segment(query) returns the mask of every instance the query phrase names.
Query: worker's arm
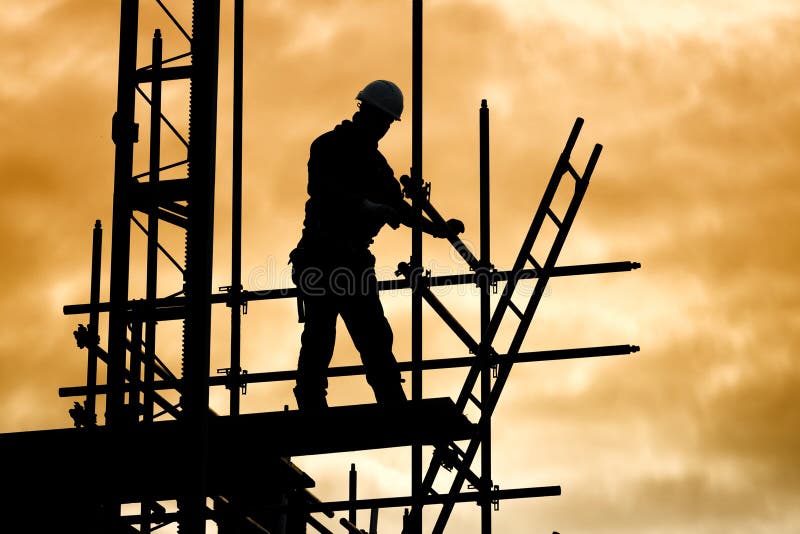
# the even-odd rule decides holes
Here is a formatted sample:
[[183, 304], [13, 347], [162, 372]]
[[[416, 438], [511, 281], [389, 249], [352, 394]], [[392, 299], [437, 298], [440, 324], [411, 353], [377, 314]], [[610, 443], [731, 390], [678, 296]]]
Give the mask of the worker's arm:
[[382, 204], [369, 201], [365, 201], [365, 208], [380, 217], [390, 226], [396, 230], [400, 224], [413, 228], [418, 222], [423, 232], [438, 238], [445, 238], [449, 233], [457, 235], [464, 232], [464, 225], [460, 220], [452, 219], [446, 221], [447, 228], [440, 228], [432, 221], [422, 214], [417, 215], [413, 207], [401, 199], [391, 204]]
[[462, 222], [456, 219], [451, 219], [445, 222], [446, 227], [441, 227], [423, 214], [415, 210], [405, 199], [399, 183], [394, 177], [392, 169], [383, 159], [382, 170], [376, 177], [382, 184], [379, 195], [363, 202], [362, 208], [368, 211], [375, 217], [396, 230], [400, 224], [413, 228], [418, 223], [423, 232], [438, 238], [445, 238], [449, 235], [457, 235], [464, 232], [464, 226]]
[[414, 227], [415, 223], [420, 224], [421, 230], [426, 233], [438, 238], [443, 238], [447, 237], [448, 232], [457, 235], [464, 231], [464, 226], [462, 222], [456, 219], [450, 219], [446, 221], [447, 228], [440, 228], [422, 213], [417, 214], [416, 210], [404, 200], [400, 200], [396, 205], [396, 209], [399, 214], [401, 223], [409, 227]]

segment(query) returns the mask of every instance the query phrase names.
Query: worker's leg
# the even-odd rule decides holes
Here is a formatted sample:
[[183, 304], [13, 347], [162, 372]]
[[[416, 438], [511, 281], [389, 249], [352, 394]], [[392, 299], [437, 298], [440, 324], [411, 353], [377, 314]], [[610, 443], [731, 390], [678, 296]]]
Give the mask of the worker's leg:
[[322, 296], [308, 296], [304, 297], [305, 309], [305, 324], [301, 339], [301, 347], [298, 362], [296, 386], [294, 392], [299, 408], [309, 410], [323, 408], [327, 406], [326, 398], [328, 382], [326, 372], [331, 361], [334, 349], [336, 330], [337, 310], [335, 304], [335, 298], [329, 295]]
[[370, 268], [368, 278], [360, 291], [341, 297], [339, 310], [366, 369], [366, 378], [374, 392], [378, 403], [389, 405], [401, 403], [406, 400], [398, 364], [392, 352], [393, 334], [379, 299], [374, 272]]

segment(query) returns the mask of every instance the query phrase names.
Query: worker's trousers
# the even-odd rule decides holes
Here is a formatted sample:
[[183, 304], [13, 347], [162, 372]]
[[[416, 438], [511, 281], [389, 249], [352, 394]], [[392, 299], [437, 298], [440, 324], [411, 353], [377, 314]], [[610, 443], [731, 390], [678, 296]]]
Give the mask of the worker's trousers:
[[382, 404], [396, 404], [406, 400], [397, 362], [392, 352], [393, 334], [380, 301], [374, 269], [374, 257], [368, 252], [364, 257], [345, 266], [327, 267], [315, 267], [295, 259], [293, 278], [303, 298], [305, 320], [298, 363], [297, 383], [294, 391], [300, 408], [311, 409], [327, 406], [326, 399], [328, 380], [326, 374], [334, 352], [337, 318], [341, 316], [365, 367], [367, 381], [373, 390], [377, 401]]

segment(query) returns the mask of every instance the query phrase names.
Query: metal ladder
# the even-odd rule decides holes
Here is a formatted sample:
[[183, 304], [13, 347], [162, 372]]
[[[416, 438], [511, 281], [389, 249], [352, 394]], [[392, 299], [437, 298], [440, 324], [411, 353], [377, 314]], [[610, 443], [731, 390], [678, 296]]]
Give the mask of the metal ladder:
[[[570, 156], [584, 122], [582, 118], [577, 118], [554, 169], [529, 229], [483, 338], [484, 347], [492, 362], [498, 362], [496, 368], [496, 378], [488, 398], [479, 400], [473, 392], [486, 362], [481, 358], [475, 358], [456, 402], [456, 407], [463, 413], [470, 401], [481, 410], [481, 420], [491, 417], [513, 366], [514, 358], [519, 352], [567, 236], [584, 196], [602, 148], [600, 144], [595, 145], [582, 176], [578, 173], [570, 162]], [[481, 438], [479, 434], [471, 438], [465, 450], [453, 442], [436, 448], [422, 484], [422, 495], [436, 494], [433, 486], [440, 467], [450, 468], [455, 467], [457, 471], [449, 491], [451, 496], [459, 493], [465, 481], [478, 488], [484, 484], [483, 479], [472, 471], [471, 466], [481, 443]], [[509, 347], [505, 353], [499, 353], [491, 347], [509, 308], [519, 321]], [[557, 232], [544, 262], [540, 264], [533, 255], [533, 249], [547, 218], [557, 227]], [[523, 310], [512, 301], [523, 272], [533, 267], [537, 274], [535, 288]], [[553, 203], [562, 179], [567, 174], [574, 180], [574, 189], [571, 200], [561, 220], [553, 210]], [[452, 499], [443, 505], [433, 530], [434, 534], [442, 534], [455, 503]], [[418, 508], [411, 513], [421, 513]]]

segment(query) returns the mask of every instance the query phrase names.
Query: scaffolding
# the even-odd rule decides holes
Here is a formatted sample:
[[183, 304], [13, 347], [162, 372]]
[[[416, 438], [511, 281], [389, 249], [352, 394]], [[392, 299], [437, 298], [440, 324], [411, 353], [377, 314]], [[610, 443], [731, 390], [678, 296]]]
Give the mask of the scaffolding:
[[[376, 405], [341, 406], [310, 414], [292, 410], [241, 415], [240, 401], [247, 384], [295, 379], [295, 371], [247, 372], [241, 366], [241, 316], [250, 301], [298, 297], [296, 288], [274, 288], [252, 292], [242, 287], [242, 107], [244, 0], [234, 0], [232, 219], [231, 285], [214, 292], [212, 278], [220, 18], [220, 0], [192, 2], [192, 26], [188, 32], [161, 0], [153, 0], [191, 45], [188, 52], [164, 59], [161, 31], [154, 30], [149, 65], [139, 67], [139, 0], [121, 0], [118, 96], [112, 129], [115, 157], [109, 301], [100, 300], [102, 229], [98, 220], [93, 230], [90, 302], [63, 307], [66, 315], [89, 315], [75, 332], [76, 342], [87, 354], [87, 385], [59, 389], [61, 397], [83, 397], [70, 412], [76, 428], [0, 435], [0, 448], [5, 456], [30, 460], [31, 470], [19, 482], [5, 508], [52, 528], [80, 528], [88, 532], [152, 532], [175, 521], [182, 533], [205, 533], [207, 520], [216, 522], [219, 532], [305, 532], [308, 526], [322, 533], [331, 532], [313, 514], [348, 513], [338, 521], [347, 532], [366, 532], [356, 526], [356, 510], [372, 509], [369, 532], [377, 533], [377, 509], [404, 507], [403, 533], [422, 534], [424, 506], [441, 506], [431, 532], [441, 534], [457, 502], [478, 503], [483, 534], [492, 532], [492, 515], [500, 500], [560, 495], [560, 486], [500, 489], [492, 477], [492, 416], [515, 363], [631, 354], [639, 349], [632, 344], [526, 352], [521, 347], [551, 277], [630, 271], [640, 265], [630, 261], [568, 266], [555, 265], [587, 189], [603, 146], [596, 144], [581, 173], [570, 159], [584, 120], [574, 121], [512, 268], [499, 271], [491, 261], [490, 226], [489, 104], [484, 99], [479, 107], [480, 155], [480, 249], [477, 256], [454, 234], [447, 239], [471, 270], [467, 274], [432, 276], [424, 268], [421, 228], [413, 228], [410, 260], [397, 266], [398, 279], [379, 281], [380, 291], [411, 288], [411, 361], [399, 362], [402, 371], [411, 373], [411, 399], [404, 408], [387, 408]], [[291, 456], [409, 446], [411, 450], [411, 495], [358, 500], [355, 465], [350, 469], [349, 500], [323, 503], [310, 492], [315, 481], [291, 462]], [[418, 214], [425, 213], [436, 225], [447, 226], [433, 205], [422, 173], [422, 0], [412, 0], [412, 163], [410, 176], [402, 178], [403, 191]], [[477, 285], [480, 293], [480, 333], [475, 337], [450, 313], [431, 288], [460, 284]], [[464, 357], [424, 359], [422, 305], [427, 304], [472, 354]], [[230, 362], [223, 376], [212, 376], [210, 366], [211, 308], [222, 303], [230, 309]], [[424, 370], [466, 368], [466, 380], [452, 398], [422, 398]], [[188, 84], [188, 134], [180, 133], [162, 110], [163, 85], [182, 80]], [[183, 339], [181, 369], [174, 371], [156, 354], [158, 325], [182, 322]], [[129, 298], [134, 231], [146, 236], [145, 299]], [[137, 98], [145, 100], [149, 114], [148, 171], [134, 174], [134, 149], [140, 129], [135, 121]], [[160, 296], [158, 257], [166, 258], [179, 271], [182, 284], [167, 296]], [[185, 147], [186, 158], [164, 164], [162, 153], [162, 125]], [[158, 238], [165, 228], [184, 233], [185, 260], [182, 265]], [[209, 410], [209, 388], [226, 387], [230, 394], [228, 416]], [[533, 255], [547, 224], [554, 234], [544, 258]], [[442, 469], [455, 472], [448, 491], [440, 494], [433, 488]], [[329, 377], [364, 374], [362, 365], [329, 368]], [[499, 350], [497, 333], [511, 320], [514, 333], [508, 346]], [[100, 314], [108, 314], [107, 349], [101, 348]], [[555, 206], [556, 193], [567, 190], [570, 200], [564, 211]], [[98, 398], [105, 399], [105, 424], [97, 424]], [[422, 447], [432, 447], [432, 459], [425, 469]], [[355, 434], [337, 429], [370, 427], [372, 432]], [[230, 468], [226, 460], [246, 464], [248, 472]], [[106, 367], [106, 383], [97, 383], [101, 363]], [[535, 285], [530, 293], [518, 291], [526, 281]], [[181, 178], [164, 178], [166, 171], [184, 173]], [[52, 513], [35, 516], [43, 502]], [[173, 511], [161, 504], [169, 499], [178, 502]], [[480, 414], [475, 422], [466, 417], [468, 410]], [[496, 306], [490, 300], [502, 284]], [[138, 503], [135, 514], [123, 505]]]

